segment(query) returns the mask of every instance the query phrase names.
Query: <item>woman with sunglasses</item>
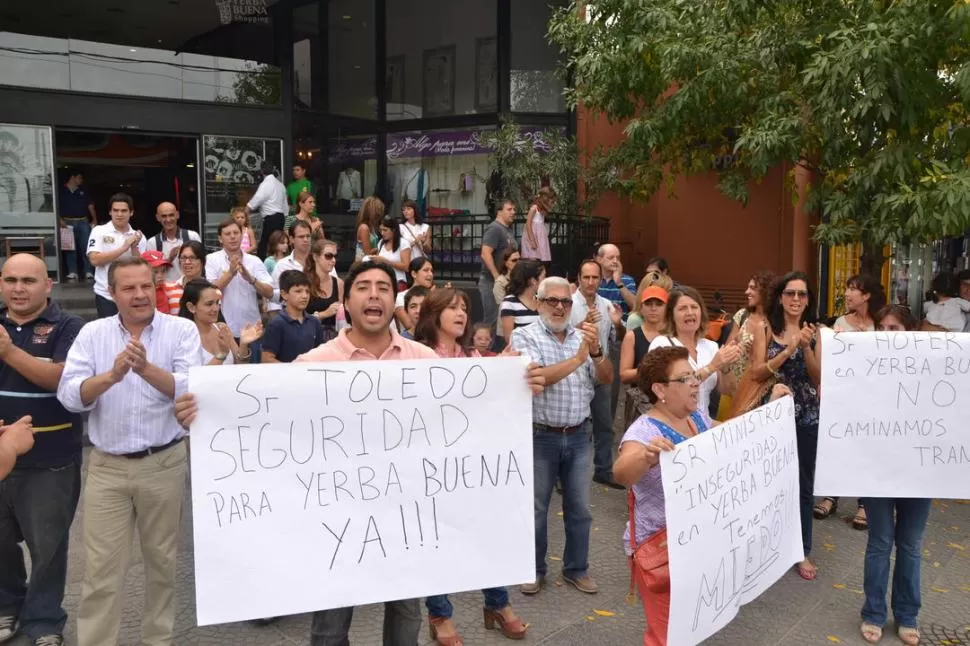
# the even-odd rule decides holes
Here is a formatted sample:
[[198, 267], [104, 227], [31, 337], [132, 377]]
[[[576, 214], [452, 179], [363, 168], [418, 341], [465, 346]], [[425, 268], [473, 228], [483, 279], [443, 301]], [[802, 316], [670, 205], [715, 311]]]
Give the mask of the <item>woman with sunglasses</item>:
[[310, 281], [310, 299], [306, 310], [306, 314], [315, 316], [324, 327], [324, 338], [328, 340], [336, 336], [336, 325], [337, 315], [343, 301], [343, 281], [330, 273], [334, 270], [337, 254], [337, 246], [335, 242], [324, 239], [319, 239], [312, 244], [304, 270]]
[[[472, 327], [469, 320], [470, 300], [465, 292], [449, 287], [443, 287], [432, 292], [425, 298], [414, 333], [415, 340], [431, 348], [443, 359], [451, 358], [480, 357], [479, 353], [472, 347]], [[497, 628], [509, 639], [524, 639], [527, 629], [526, 625], [515, 613], [510, 605], [507, 587], [482, 589], [484, 600], [483, 614], [486, 629]], [[431, 638], [437, 646], [461, 646], [463, 641], [452, 618], [454, 609], [447, 595], [431, 595], [426, 598]]]
[[206, 251], [202, 244], [197, 241], [190, 241], [183, 244], [179, 252], [178, 259], [181, 275], [178, 281], [166, 283], [165, 290], [168, 296], [170, 314], [178, 317], [180, 310], [180, 302], [184, 291], [184, 287], [189, 281], [199, 278], [204, 278]]
[[[618, 456], [613, 466], [613, 477], [617, 482], [630, 488], [633, 499], [632, 513], [624, 535], [624, 545], [644, 609], [647, 625], [643, 643], [647, 646], [666, 645], [670, 598], [670, 582], [667, 561], [665, 505], [658, 453], [672, 449], [677, 444], [714, 426], [704, 407], [700, 406], [701, 382], [692, 365], [688, 349], [682, 346], [668, 346], [649, 351], [637, 368], [638, 385], [652, 406], [630, 426], [621, 440]], [[776, 399], [790, 393], [784, 386], [775, 385], [770, 399]], [[654, 561], [654, 569], [642, 569], [637, 563]]]
[[792, 391], [794, 400], [799, 472], [799, 496], [802, 537], [805, 559], [796, 565], [799, 575], [806, 580], [814, 580], [817, 574], [816, 567], [809, 558], [812, 546], [813, 492], [816, 459], [819, 416], [819, 396], [821, 347], [816, 338], [816, 301], [806, 274], [802, 272], [790, 272], [775, 282], [768, 299], [766, 314], [769, 331], [758, 327], [752, 327], [751, 368], [754, 378], [761, 382], [773, 379], [787, 386]]

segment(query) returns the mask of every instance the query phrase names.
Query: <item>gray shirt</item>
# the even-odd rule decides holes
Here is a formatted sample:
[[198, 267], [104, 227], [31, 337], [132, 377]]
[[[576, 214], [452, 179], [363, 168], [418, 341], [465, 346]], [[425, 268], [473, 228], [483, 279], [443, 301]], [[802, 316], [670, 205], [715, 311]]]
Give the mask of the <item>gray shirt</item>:
[[[489, 246], [493, 251], [492, 253], [493, 263], [497, 264], [499, 258], [506, 249], [510, 248], [514, 250], [517, 248], [516, 242], [511, 228], [496, 220], [495, 220], [487, 226], [483, 234], [482, 241], [482, 246]], [[481, 264], [482, 278], [489, 282], [493, 282], [493, 277], [482, 259]]]

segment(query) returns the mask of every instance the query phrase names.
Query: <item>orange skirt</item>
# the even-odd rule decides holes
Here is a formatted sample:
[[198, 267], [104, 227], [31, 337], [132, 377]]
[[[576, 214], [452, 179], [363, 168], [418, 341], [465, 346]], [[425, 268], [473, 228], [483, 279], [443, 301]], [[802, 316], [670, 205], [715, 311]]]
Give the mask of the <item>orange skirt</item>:
[[666, 529], [658, 532], [637, 548], [630, 560], [632, 575], [641, 599], [647, 626], [644, 636], [644, 646], [666, 646], [670, 601], [670, 580]]

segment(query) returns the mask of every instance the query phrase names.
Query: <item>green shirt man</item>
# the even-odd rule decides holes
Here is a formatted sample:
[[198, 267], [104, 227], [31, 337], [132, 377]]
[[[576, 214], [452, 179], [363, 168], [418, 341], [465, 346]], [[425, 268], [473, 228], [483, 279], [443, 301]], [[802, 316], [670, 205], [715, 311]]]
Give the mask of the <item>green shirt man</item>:
[[[289, 204], [289, 209], [290, 213], [295, 213], [298, 209], [298, 199], [301, 193], [306, 192], [315, 195], [315, 189], [312, 183], [306, 177], [306, 170], [299, 161], [292, 167], [292, 172], [294, 180], [286, 188]], [[316, 214], [316, 209], [313, 213]]]

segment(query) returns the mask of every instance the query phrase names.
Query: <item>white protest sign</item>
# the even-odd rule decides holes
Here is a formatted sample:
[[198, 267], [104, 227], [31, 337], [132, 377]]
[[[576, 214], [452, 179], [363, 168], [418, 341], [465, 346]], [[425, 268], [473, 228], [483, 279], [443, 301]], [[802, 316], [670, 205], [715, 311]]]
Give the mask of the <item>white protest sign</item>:
[[834, 496], [948, 498], [970, 498], [970, 335], [947, 332], [866, 332], [836, 333], [828, 329], [822, 331], [822, 364], [821, 405], [815, 487], [815, 495]]
[[527, 582], [535, 579], [531, 394], [524, 377], [524, 359], [504, 358], [316, 363], [192, 368], [188, 381], [200, 409], [190, 435], [197, 615], [199, 626]]
[[682, 442], [673, 451], [661, 453], [661, 472], [664, 491], [671, 591], [667, 644], [694, 646], [718, 631], [736, 616], [739, 607], [760, 596], [793, 565], [804, 558], [799, 511], [799, 482], [793, 401], [787, 396]]

